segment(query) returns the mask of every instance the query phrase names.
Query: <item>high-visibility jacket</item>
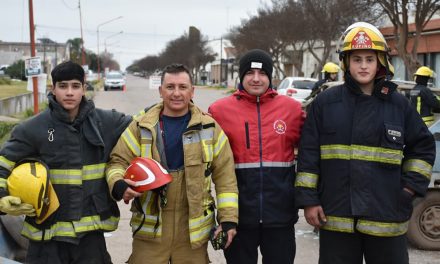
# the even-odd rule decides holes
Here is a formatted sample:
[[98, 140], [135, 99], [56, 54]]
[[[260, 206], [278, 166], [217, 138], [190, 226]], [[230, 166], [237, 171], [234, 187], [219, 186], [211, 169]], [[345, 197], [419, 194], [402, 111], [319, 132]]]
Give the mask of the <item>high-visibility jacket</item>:
[[[201, 110], [190, 103], [191, 118], [187, 127], [183, 134], [184, 166], [185, 179], [189, 210], [189, 234], [192, 248], [199, 247], [208, 241], [210, 229], [215, 225], [215, 216], [214, 212], [215, 202], [211, 194], [211, 181], [215, 183], [218, 217], [219, 223], [228, 222], [238, 223], [238, 192], [234, 169], [234, 161], [227, 137], [217, 123], [210, 117], [203, 114]], [[138, 115], [124, 132], [111, 154], [111, 158], [106, 172], [110, 190], [112, 190], [116, 181], [123, 179], [123, 175], [131, 160], [139, 156], [152, 158], [158, 161], [166, 168], [165, 157], [163, 142], [159, 119], [164, 104], [160, 103], [147, 110], [145, 114]], [[142, 239], [161, 239], [161, 208], [159, 204], [159, 195], [155, 190], [146, 192], [140, 197], [143, 213], [133, 204], [131, 209], [133, 213], [131, 220], [131, 225], [136, 237]]]
[[36, 158], [46, 163], [50, 170], [50, 179], [60, 203], [58, 210], [41, 224], [36, 224], [34, 217], [26, 217], [22, 232], [24, 236], [32, 240], [40, 241], [61, 238], [65, 241], [74, 241], [85, 233], [95, 231], [112, 231], [116, 229], [119, 221], [119, 210], [116, 203], [110, 196], [105, 177], [105, 166], [112, 148], [116, 143], [120, 135], [132, 118], [116, 111], [96, 109], [92, 101], [88, 101], [83, 97], [77, 118], [71, 122], [66, 111], [54, 99], [53, 95], [49, 94], [49, 105], [48, 109], [18, 125], [12, 132], [11, 139], [4, 144], [0, 152], [0, 190], [1, 196], [7, 195], [7, 187], [6, 180], [15, 164], [24, 158]]
[[424, 85], [420, 84], [416, 84], [414, 88], [410, 92], [410, 97], [411, 105], [415, 108], [422, 118], [425, 123], [428, 127], [435, 121], [434, 116], [432, 112], [433, 109], [440, 109], [440, 101], [438, 97], [434, 95], [432, 91]]
[[355, 229], [365, 234], [388, 237], [402, 235], [407, 231], [408, 221], [412, 212], [412, 197], [404, 188], [412, 189], [418, 196], [424, 196], [430, 181], [432, 167], [435, 157], [435, 143], [433, 137], [417, 113], [410, 105], [405, 97], [395, 91], [396, 85], [390, 82], [378, 82], [372, 96], [363, 94], [358, 86], [352, 81], [350, 76], [346, 76], [346, 83], [327, 90], [317, 96], [310, 108], [303, 129], [298, 157], [299, 161], [296, 181], [297, 191], [297, 203], [301, 207], [321, 205], [328, 220], [322, 229], [343, 232], [354, 232]]
[[294, 198], [295, 166], [295, 148], [299, 143], [300, 131], [305, 118], [300, 103], [284, 95], [278, 95], [273, 89], [268, 89], [264, 94], [258, 97], [241, 90], [228, 97], [220, 99], [210, 106], [209, 111], [224, 130], [230, 140], [235, 162], [235, 168], [240, 196], [239, 203], [239, 213], [240, 219], [239, 226], [247, 228], [254, 228], [260, 225], [267, 227], [281, 227], [292, 226], [297, 221], [298, 216]]

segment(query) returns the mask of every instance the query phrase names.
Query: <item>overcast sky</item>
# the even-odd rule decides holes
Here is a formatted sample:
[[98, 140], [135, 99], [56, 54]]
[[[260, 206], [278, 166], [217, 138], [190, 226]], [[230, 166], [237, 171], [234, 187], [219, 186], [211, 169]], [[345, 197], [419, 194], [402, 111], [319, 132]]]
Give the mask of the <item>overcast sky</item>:
[[[164, 49], [167, 42], [178, 37], [187, 32], [190, 26], [194, 26], [211, 39], [215, 39], [227, 33], [230, 28], [240, 24], [242, 20], [256, 14], [258, 8], [271, 2], [268, 0], [136, 0], [80, 0], [82, 17], [83, 35], [86, 49], [97, 52], [97, 29], [98, 25], [122, 16], [121, 18], [105, 24], [99, 27], [100, 46], [98, 51], [103, 52], [106, 43], [107, 50], [112, 53], [123, 69], [131, 64], [135, 59], [139, 59], [147, 55], [155, 55]], [[45, 37], [64, 44], [70, 38], [80, 37], [80, 14], [78, 6], [79, 0], [33, 0], [34, 12], [34, 22], [36, 26], [35, 39]], [[29, 17], [28, 0], [1, 0], [0, 33], [0, 41], [6, 41], [29, 42]]]

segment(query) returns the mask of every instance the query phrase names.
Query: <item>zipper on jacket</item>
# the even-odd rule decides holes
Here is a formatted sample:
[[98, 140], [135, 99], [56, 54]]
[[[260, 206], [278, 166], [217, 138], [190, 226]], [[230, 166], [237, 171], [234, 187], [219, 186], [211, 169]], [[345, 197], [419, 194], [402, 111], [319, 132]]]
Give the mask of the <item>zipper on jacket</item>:
[[246, 141], [246, 145], [247, 149], [250, 149], [250, 145], [249, 130], [249, 126], [248, 122], [245, 122], [245, 127]]
[[257, 96], [257, 107], [258, 125], [259, 145], [260, 168], [260, 194], [259, 192], [260, 200], [260, 224], [264, 223], [263, 222], [263, 169], [262, 150], [262, 136], [261, 125], [260, 106], [260, 96]]

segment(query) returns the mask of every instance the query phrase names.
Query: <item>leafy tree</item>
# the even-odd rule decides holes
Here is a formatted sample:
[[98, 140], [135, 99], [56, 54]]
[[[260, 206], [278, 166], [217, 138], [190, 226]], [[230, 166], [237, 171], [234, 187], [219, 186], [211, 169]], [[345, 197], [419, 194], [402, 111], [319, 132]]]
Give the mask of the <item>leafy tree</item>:
[[5, 73], [11, 77], [11, 78], [23, 80], [27, 80], [26, 76], [25, 75], [25, 62], [22, 60], [18, 60], [18, 61], [14, 63], [7, 68], [6, 67]]

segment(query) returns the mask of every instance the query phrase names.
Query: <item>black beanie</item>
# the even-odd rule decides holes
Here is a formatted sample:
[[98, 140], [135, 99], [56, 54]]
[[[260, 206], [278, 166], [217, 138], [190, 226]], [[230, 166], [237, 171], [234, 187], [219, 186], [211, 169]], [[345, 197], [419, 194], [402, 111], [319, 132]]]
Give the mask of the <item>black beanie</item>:
[[71, 61], [67, 61], [57, 65], [52, 71], [51, 73], [53, 86], [55, 87], [56, 82], [64, 81], [77, 80], [84, 84], [84, 79], [85, 73], [83, 67], [80, 65]]
[[253, 49], [244, 54], [239, 63], [239, 74], [241, 84], [245, 74], [251, 69], [255, 69], [255, 68], [263, 70], [267, 75], [269, 79], [270, 83], [270, 88], [271, 86], [273, 68], [273, 64], [272, 57], [266, 52], [262, 50], [258, 49]]

